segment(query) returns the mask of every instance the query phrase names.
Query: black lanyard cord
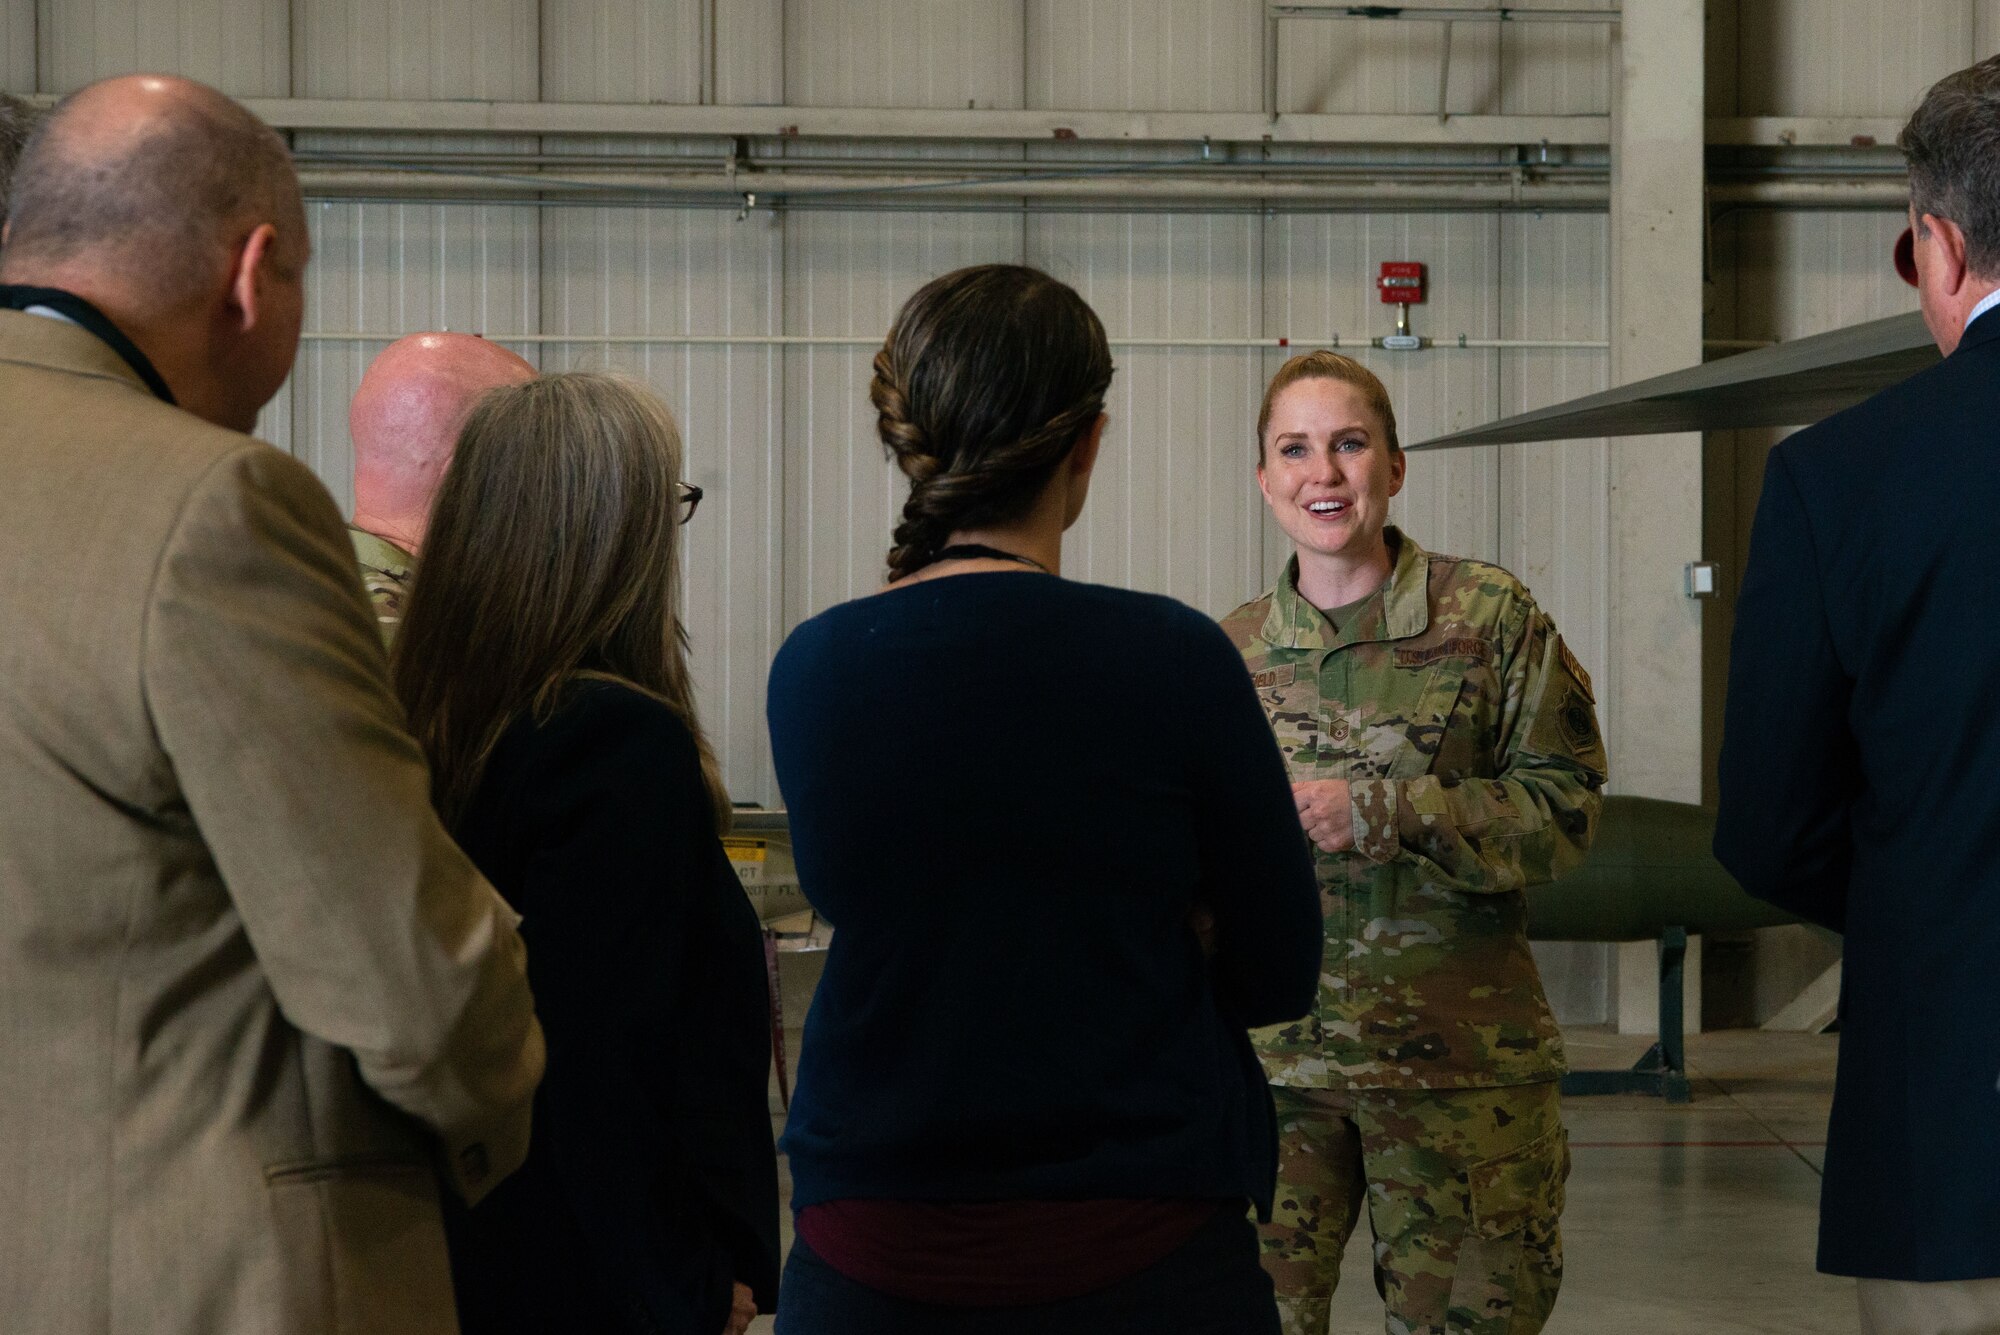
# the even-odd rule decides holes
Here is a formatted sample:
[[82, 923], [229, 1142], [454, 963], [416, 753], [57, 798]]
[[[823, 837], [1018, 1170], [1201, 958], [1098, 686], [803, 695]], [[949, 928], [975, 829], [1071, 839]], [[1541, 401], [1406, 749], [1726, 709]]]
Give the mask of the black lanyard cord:
[[1047, 567], [1030, 557], [1005, 551], [982, 544], [962, 543], [948, 546], [940, 550], [923, 563], [918, 569], [937, 563], [954, 560], [987, 559], [1008, 561], [1031, 567], [1044, 573], [1050, 573]]
[[60, 314], [100, 339], [124, 360], [158, 399], [172, 406], [176, 402], [171, 390], [147, 357], [103, 312], [86, 299], [61, 289], [16, 285], [0, 285], [0, 309], [27, 310], [32, 307], [44, 307]]

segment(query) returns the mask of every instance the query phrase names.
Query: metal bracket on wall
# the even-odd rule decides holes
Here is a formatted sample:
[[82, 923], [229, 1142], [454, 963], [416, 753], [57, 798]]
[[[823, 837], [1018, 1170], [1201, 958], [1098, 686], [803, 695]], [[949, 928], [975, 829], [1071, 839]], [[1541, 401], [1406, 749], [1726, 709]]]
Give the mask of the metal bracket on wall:
[[1452, 20], [1445, 20], [1442, 25], [1437, 104], [1437, 118], [1440, 125], [1444, 124], [1448, 117], [1448, 84], [1451, 56], [1451, 44], [1453, 25]]
[[1619, 23], [1621, 10], [1545, 9], [1502, 5], [1490, 8], [1446, 5], [1404, 4], [1358, 4], [1335, 0], [1267, 0], [1265, 11], [1267, 34], [1266, 61], [1266, 111], [1276, 115], [1277, 19], [1329, 19], [1438, 22], [1442, 24], [1436, 119], [1441, 126], [1448, 120], [1447, 101], [1453, 23], [1460, 22], [1494, 22]]

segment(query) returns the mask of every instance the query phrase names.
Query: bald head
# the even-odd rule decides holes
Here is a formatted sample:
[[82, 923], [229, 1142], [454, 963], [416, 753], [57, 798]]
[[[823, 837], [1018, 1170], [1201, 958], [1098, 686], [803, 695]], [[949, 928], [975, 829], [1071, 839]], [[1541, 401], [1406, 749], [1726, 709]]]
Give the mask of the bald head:
[[521, 357], [481, 338], [466, 334], [428, 332], [409, 335], [388, 346], [367, 368], [350, 408], [349, 423], [355, 458], [355, 524], [415, 551], [421, 546], [435, 492], [451, 457], [460, 429], [476, 400], [493, 388], [534, 379], [536, 370]]
[[71, 94], [55, 107], [19, 161], [13, 183], [8, 243], [0, 259], [0, 278], [13, 282], [46, 282], [82, 270], [127, 306], [162, 312], [193, 301], [222, 273], [233, 249], [261, 223], [275, 226], [277, 239], [269, 259], [278, 269], [302, 270], [307, 253], [303, 209], [295, 172], [282, 139], [240, 105], [207, 86], [171, 76], [134, 75], [100, 81]]

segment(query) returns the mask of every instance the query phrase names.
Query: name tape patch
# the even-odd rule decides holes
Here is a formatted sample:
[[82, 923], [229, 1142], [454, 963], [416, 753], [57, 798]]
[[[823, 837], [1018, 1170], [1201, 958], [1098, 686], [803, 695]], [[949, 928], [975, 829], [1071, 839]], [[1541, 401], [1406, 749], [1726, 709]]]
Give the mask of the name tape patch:
[[1260, 689], [1292, 685], [1295, 680], [1295, 666], [1287, 664], [1251, 674], [1253, 687]]
[[1436, 645], [1414, 648], [1400, 648], [1395, 651], [1395, 662], [1398, 667], [1422, 667], [1446, 658], [1466, 658], [1482, 663], [1490, 663], [1493, 659], [1493, 648], [1488, 642], [1474, 638], [1446, 639]]

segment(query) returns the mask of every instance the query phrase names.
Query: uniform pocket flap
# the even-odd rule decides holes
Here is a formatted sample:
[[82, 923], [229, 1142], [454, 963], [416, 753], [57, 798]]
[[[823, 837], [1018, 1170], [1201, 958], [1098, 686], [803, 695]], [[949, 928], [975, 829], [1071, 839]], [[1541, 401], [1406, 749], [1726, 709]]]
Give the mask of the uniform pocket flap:
[[1559, 1217], [1565, 1202], [1565, 1183], [1570, 1166], [1566, 1131], [1560, 1125], [1507, 1154], [1471, 1165], [1466, 1169], [1470, 1208], [1470, 1227], [1475, 1237], [1494, 1241], [1522, 1232], [1533, 1220]]

